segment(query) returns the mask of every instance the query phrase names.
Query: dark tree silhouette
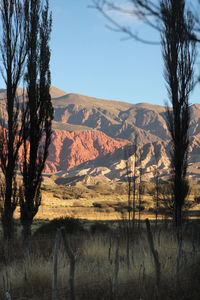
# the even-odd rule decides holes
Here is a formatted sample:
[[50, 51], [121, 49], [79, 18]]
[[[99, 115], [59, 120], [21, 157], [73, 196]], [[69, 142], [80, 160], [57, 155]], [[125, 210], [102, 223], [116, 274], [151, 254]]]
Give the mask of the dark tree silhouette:
[[45, 6], [42, 5], [40, 0], [27, 1], [27, 25], [28, 29], [27, 40], [28, 56], [27, 69], [25, 77], [25, 83], [27, 87], [27, 103], [28, 111], [25, 129], [25, 134], [28, 138], [24, 137], [24, 148], [22, 169], [23, 181], [23, 185], [20, 190], [20, 199], [21, 221], [23, 228], [23, 235], [25, 239], [28, 239], [31, 234], [31, 227], [33, 219], [36, 214], [41, 203], [41, 197], [40, 190], [42, 178], [42, 174], [48, 154], [48, 149], [51, 139], [51, 125], [53, 117], [53, 109], [51, 101], [51, 97], [49, 92], [50, 86], [50, 68], [49, 70], [50, 56], [49, 41], [51, 32], [52, 20], [49, 10], [48, 0], [46, 0]]
[[[145, 24], [160, 32], [161, 28], [160, 26], [162, 22], [162, 13], [160, 9], [160, 5], [163, 0], [131, 0], [128, 6], [114, 0], [91, 0], [92, 4], [90, 7], [96, 9], [106, 18], [111, 25], [107, 27], [113, 30], [125, 34], [134, 40], [147, 44], [156, 45], [160, 44], [160, 40], [152, 40], [142, 36], [142, 33], [137, 31], [134, 26], [130, 27], [120, 23], [114, 18], [110, 12], [115, 12], [117, 16], [117, 14], [122, 14], [130, 16], [136, 17], [140, 20]], [[200, 1], [192, 1], [186, 0], [187, 6], [189, 7], [193, 14], [194, 21], [194, 25], [193, 32], [188, 32], [188, 38], [192, 41], [200, 42], [200, 16], [199, 18]]]
[[186, 177], [186, 173], [188, 164], [188, 150], [189, 140], [188, 133], [190, 117], [189, 104], [189, 95], [194, 86], [193, 77], [193, 68], [195, 60], [195, 43], [200, 41], [198, 37], [200, 25], [199, 17], [195, 10], [191, 5], [192, 12], [185, 9], [185, 0], [160, 0], [156, 1], [150, 0], [132, 0], [132, 9], [127, 9], [111, 0], [92, 0], [93, 4], [93, 8], [99, 10], [112, 25], [114, 30], [125, 33], [131, 38], [144, 43], [155, 44], [154, 41], [144, 39], [135, 32], [129, 27], [121, 25], [110, 16], [109, 12], [112, 11], [123, 13], [135, 16], [135, 15], [145, 23], [160, 32], [161, 36], [161, 41], [165, 66], [165, 78], [167, 83], [169, 96], [172, 106], [172, 111], [167, 107], [167, 116], [168, 126], [172, 140], [172, 145], [171, 158], [174, 187], [174, 200], [175, 212], [174, 216], [177, 227], [181, 224], [181, 213], [182, 207], [188, 193], [189, 187]]
[[189, 32], [192, 36], [193, 24], [192, 14], [185, 9], [185, 1], [169, 0], [163, 0], [161, 3], [161, 9], [163, 26], [161, 31], [162, 47], [165, 70], [165, 77], [167, 85], [169, 98], [172, 105], [172, 111], [169, 107], [167, 110], [167, 118], [168, 128], [171, 135], [172, 143], [171, 159], [172, 169], [172, 176], [174, 199], [174, 216], [176, 225], [180, 230], [182, 217], [181, 216], [182, 208], [189, 191], [189, 186], [186, 175], [188, 165], [189, 127], [190, 118], [189, 95], [193, 87], [193, 69], [195, 58], [195, 42], [188, 39], [188, 34]]
[[19, 122], [20, 106], [20, 102], [17, 93], [17, 87], [23, 74], [24, 65], [26, 57], [26, 29], [24, 8], [25, 6], [25, 2], [20, 0], [6, 1], [8, 0], [2, 0], [0, 4], [1, 34], [0, 42], [1, 64], [1, 73], [5, 83], [7, 91], [6, 102], [6, 114], [1, 113], [0, 136], [0, 166], [2, 171], [1, 196], [3, 201], [2, 214], [2, 220], [4, 239], [11, 239], [13, 236], [13, 214], [17, 204], [18, 198], [16, 177], [16, 173], [18, 158], [18, 152], [22, 143], [24, 119], [23, 114], [21, 120]]
[[158, 150], [155, 150], [154, 159], [155, 157], [155, 162], [156, 166], [155, 164], [154, 174], [155, 186], [153, 194], [153, 198], [155, 202], [155, 228], [157, 229], [158, 218], [159, 202], [159, 182], [160, 184], [159, 173], [158, 165], [159, 159], [159, 155], [157, 151]]
[[[126, 176], [128, 183], [128, 208], [129, 228], [131, 224], [131, 213], [132, 215], [132, 229], [134, 232], [135, 224], [136, 204], [136, 182], [137, 160], [138, 140], [138, 136], [139, 135], [135, 134], [135, 139], [133, 144], [126, 148], [125, 158], [126, 160]], [[134, 162], [133, 165], [130, 159], [130, 158], [133, 154], [134, 156]]]

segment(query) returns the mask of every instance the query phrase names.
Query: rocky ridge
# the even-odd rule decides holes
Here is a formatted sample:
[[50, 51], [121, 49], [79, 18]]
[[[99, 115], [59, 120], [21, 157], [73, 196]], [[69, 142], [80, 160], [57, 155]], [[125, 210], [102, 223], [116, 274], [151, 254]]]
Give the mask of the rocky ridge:
[[[137, 134], [138, 148], [138, 153], [142, 153], [141, 166], [144, 180], [153, 180], [155, 170], [157, 167], [163, 180], [169, 177], [170, 163], [169, 157], [170, 151], [170, 139], [166, 123], [166, 110], [164, 106], [143, 103], [135, 104], [99, 99], [77, 94], [69, 94], [51, 86], [51, 92], [54, 109], [53, 134], [45, 169], [46, 177], [56, 180], [60, 177], [62, 182], [74, 182], [82, 181], [86, 183], [105, 180], [108, 181], [113, 180], [117, 181], [126, 179], [127, 173], [126, 161], [128, 156], [132, 167], [134, 161], [133, 144]], [[188, 175], [192, 178], [200, 178], [200, 104], [195, 104], [191, 106], [189, 165]], [[2, 110], [5, 109], [5, 102], [6, 90], [0, 89], [0, 102]], [[22, 97], [23, 90], [19, 88], [18, 91], [19, 97]], [[157, 155], [157, 162], [154, 161]], [[139, 170], [139, 160], [137, 164]]]
[[49, 150], [49, 154], [48, 159], [46, 163], [46, 172], [51, 173], [51, 172], [66, 171], [70, 170], [73, 167], [90, 160], [93, 160], [100, 156], [103, 156], [120, 148], [128, 144], [130, 141], [123, 140], [119, 141], [112, 138], [108, 136], [102, 132], [93, 130], [83, 131], [74, 131], [74, 132], [54, 130], [52, 136], [52, 141]]
[[[133, 177], [135, 172], [137, 180], [139, 180], [139, 174], [141, 171], [143, 181], [155, 181], [155, 177], [156, 171], [159, 177], [159, 180], [164, 181], [168, 180], [170, 176], [170, 158], [171, 141], [147, 143], [143, 145], [138, 145], [137, 151], [135, 156], [134, 145], [132, 144], [128, 144], [118, 149], [113, 152], [103, 156], [99, 156], [93, 160], [89, 160], [72, 168], [67, 172], [61, 173], [54, 177], [56, 183], [61, 184], [77, 184], [80, 182], [89, 185], [101, 182], [111, 182], [127, 181], [127, 176]], [[195, 138], [191, 138], [189, 157], [188, 178], [193, 180], [200, 179], [200, 157], [199, 153], [200, 145], [200, 140]], [[135, 160], [136, 158], [136, 169], [134, 172]]]

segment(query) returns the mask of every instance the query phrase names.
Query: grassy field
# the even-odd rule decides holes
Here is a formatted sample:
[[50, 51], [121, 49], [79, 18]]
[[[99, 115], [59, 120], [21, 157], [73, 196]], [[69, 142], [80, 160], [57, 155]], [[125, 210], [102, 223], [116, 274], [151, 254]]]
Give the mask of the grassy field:
[[[200, 225], [199, 220], [185, 219], [183, 229], [183, 242], [181, 252], [177, 240], [176, 231], [168, 215], [160, 213], [157, 227], [155, 227], [155, 202], [152, 195], [146, 187], [141, 200], [141, 221], [138, 223], [138, 202], [136, 202], [136, 222], [134, 232], [128, 224], [128, 196], [127, 183], [110, 185], [101, 183], [94, 186], [84, 186], [80, 184], [73, 186], [42, 186], [42, 204], [32, 226], [33, 235], [29, 244], [25, 244], [21, 238], [21, 227], [19, 217], [19, 207], [15, 213], [16, 239], [8, 243], [1, 241], [0, 246], [0, 299], [6, 299], [6, 291], [10, 294], [12, 300], [47, 300], [52, 299], [52, 289], [53, 267], [56, 230], [64, 225], [66, 229], [65, 235], [69, 240], [75, 261], [75, 273], [74, 280], [75, 300], [115, 300], [119, 299], [128, 300], [199, 300], [200, 290]], [[61, 237], [58, 251], [57, 272], [57, 287], [55, 300], [71, 299], [69, 282], [70, 260]], [[160, 264], [159, 287], [154, 258], [148, 239], [145, 222], [146, 218], [152, 219], [151, 224], [154, 246]], [[189, 196], [189, 204], [191, 204], [198, 193], [198, 185]], [[200, 208], [197, 201], [194, 206], [188, 205], [194, 212]], [[118, 262], [118, 270], [116, 278], [116, 262]], [[116, 287], [113, 292], [113, 284], [116, 280]], [[117, 252], [117, 243], [120, 244]], [[54, 220], [61, 217], [64, 219]], [[148, 189], [154, 187], [149, 185]]]
[[[189, 223], [184, 228], [184, 237], [180, 260], [179, 281], [177, 286], [177, 272], [176, 268], [177, 262], [178, 245], [174, 231], [170, 224], [160, 223], [157, 230], [151, 225], [155, 249], [157, 251], [160, 265], [159, 288], [156, 284], [157, 280], [153, 256], [148, 243], [145, 222], [141, 223], [140, 230], [131, 231], [127, 232], [127, 228], [123, 222], [119, 222], [114, 225], [107, 223], [107, 231], [100, 226], [95, 232], [87, 223], [87, 230], [68, 235], [75, 259], [75, 266], [74, 287], [76, 299], [99, 300], [123, 299], [164, 300], [199, 300], [200, 288], [199, 284], [200, 276], [200, 240], [198, 235], [199, 225], [195, 223]], [[5, 293], [9, 292], [12, 299], [47, 300], [51, 299], [52, 291], [53, 261], [55, 232], [52, 234], [34, 235], [29, 245], [29, 253], [27, 254], [26, 248], [21, 239], [17, 239], [9, 244], [1, 243], [0, 250], [0, 298], [5, 300]], [[70, 261], [61, 239], [59, 247], [57, 269], [57, 293], [56, 300], [70, 299], [69, 278]], [[119, 268], [117, 275], [117, 282], [114, 299], [112, 290], [116, 267], [116, 246], [119, 238], [119, 252], [117, 257]], [[127, 249], [127, 240], [129, 244]]]
[[[51, 220], [55, 218], [68, 216], [82, 219], [95, 220], [119, 220], [128, 218], [128, 188], [127, 183], [122, 183], [106, 184], [100, 183], [93, 186], [85, 186], [81, 184], [77, 184], [76, 186], [64, 186], [60, 185], [50, 186], [44, 186], [42, 189], [42, 203], [36, 217], [38, 219], [47, 219]], [[140, 215], [141, 219], [147, 219], [145, 218], [154, 219], [155, 217], [155, 202], [149, 190], [154, 185], [150, 184], [144, 188], [146, 189], [141, 197], [141, 208]], [[189, 203], [192, 203], [197, 192], [198, 186], [193, 186], [193, 190], [189, 198]], [[139, 212], [137, 193], [136, 194], [136, 218], [138, 218]], [[200, 204], [196, 203], [195, 205], [191, 206], [191, 210], [200, 210]], [[160, 219], [164, 219], [162, 205], [158, 217]], [[19, 208], [17, 208], [15, 214], [15, 218], [19, 218]]]

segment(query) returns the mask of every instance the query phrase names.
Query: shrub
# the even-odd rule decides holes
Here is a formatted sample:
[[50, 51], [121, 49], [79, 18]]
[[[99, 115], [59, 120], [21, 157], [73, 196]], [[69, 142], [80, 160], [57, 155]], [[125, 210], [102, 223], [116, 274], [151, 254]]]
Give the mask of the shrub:
[[100, 233], [98, 232], [103, 233], [108, 232], [110, 229], [108, 225], [103, 223], [97, 222], [96, 222], [90, 226], [90, 229], [92, 233], [96, 233], [96, 232]]
[[136, 208], [138, 211], [144, 211], [145, 209], [146, 208], [142, 205], [138, 206], [140, 205], [137, 205]]
[[195, 203], [200, 204], [200, 197], [198, 196], [194, 197], [194, 199]]
[[102, 208], [102, 205], [99, 203], [95, 203], [94, 201], [93, 206], [93, 207], [98, 208]]
[[48, 234], [53, 233], [59, 228], [64, 227], [67, 233], [72, 233], [84, 231], [83, 225], [81, 223], [79, 219], [72, 218], [68, 217], [64, 218], [56, 218], [50, 221], [49, 223], [41, 225], [36, 231], [35, 234]]

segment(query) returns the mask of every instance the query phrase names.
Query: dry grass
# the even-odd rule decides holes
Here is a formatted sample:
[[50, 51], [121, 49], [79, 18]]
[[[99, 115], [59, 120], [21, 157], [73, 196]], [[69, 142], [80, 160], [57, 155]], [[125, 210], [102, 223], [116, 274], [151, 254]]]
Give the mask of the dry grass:
[[[120, 247], [119, 258], [120, 262], [118, 287], [119, 299], [129, 300], [142, 298], [144, 300], [155, 299], [155, 271], [153, 258], [150, 252], [145, 229], [142, 224], [140, 234], [130, 234], [130, 243], [129, 252], [130, 265], [128, 270], [127, 262], [126, 241], [126, 232], [123, 228], [123, 223], [118, 221], [127, 219], [128, 213], [124, 213], [124, 209], [127, 205], [127, 191], [125, 185], [115, 189], [111, 187], [99, 185], [91, 189], [80, 186], [76, 187], [45, 187], [42, 192], [43, 201], [33, 225], [33, 232], [43, 223], [55, 218], [68, 216], [87, 220], [85, 227], [89, 230], [91, 224], [90, 220], [116, 220], [115, 224], [109, 222], [112, 231], [105, 234], [92, 234], [88, 231], [80, 236], [71, 236], [76, 245], [76, 265], [75, 286], [77, 299], [102, 300], [110, 300], [112, 279], [114, 270], [115, 242], [115, 233], [118, 222], [122, 227], [120, 231]], [[26, 255], [22, 241], [16, 241], [16, 245], [0, 245], [0, 299], [5, 299], [5, 291], [10, 291], [14, 300], [26, 299], [33, 300], [51, 300], [51, 289], [53, 252], [54, 238], [46, 237], [34, 237], [31, 243], [30, 256]], [[200, 290], [199, 286], [200, 262], [200, 244], [198, 230], [189, 228], [186, 232], [183, 247], [180, 272], [181, 286], [178, 292], [181, 297], [177, 298], [175, 283], [175, 272], [177, 249], [177, 242], [171, 230], [160, 227], [158, 231], [154, 233], [155, 246], [158, 251], [161, 264], [161, 283], [160, 294], [162, 300], [173, 300], [178, 299], [185, 300], [199, 300]], [[62, 245], [59, 252], [58, 267], [58, 286], [60, 293], [57, 300], [69, 299], [69, 261]], [[154, 219], [154, 214], [149, 212], [149, 208], [154, 206], [152, 197], [144, 194], [145, 209], [141, 214], [141, 220], [147, 218]], [[20, 232], [21, 228], [17, 219], [17, 232]], [[19, 218], [19, 210], [16, 210], [15, 217]], [[194, 238], [197, 234], [198, 244]], [[194, 199], [192, 195], [190, 200]]]
[[[68, 216], [82, 219], [95, 220], [119, 220], [124, 218], [128, 218], [127, 205], [128, 207], [128, 196], [127, 185], [126, 183], [120, 184], [103, 184], [101, 183], [91, 187], [87, 187], [80, 184], [76, 186], [56, 186], [52, 187], [45, 186], [42, 190], [42, 203], [36, 217], [38, 219], [51, 219]], [[142, 205], [145, 209], [141, 211], [141, 219], [143, 220], [147, 218], [154, 219], [155, 215], [153, 211], [155, 204], [151, 195], [147, 194], [142, 196]], [[19, 206], [15, 212], [15, 218], [19, 218]], [[194, 207], [193, 209], [200, 209], [200, 204]], [[189, 199], [191, 202], [195, 196], [191, 195]], [[160, 214], [159, 219], [164, 218]], [[136, 218], [138, 218], [138, 214], [136, 211]]]
[[[18, 300], [23, 296], [28, 295], [27, 299], [51, 299], [51, 290], [53, 251], [54, 239], [49, 237], [34, 237], [31, 243], [29, 256], [25, 255], [24, 245], [19, 241], [11, 247], [4, 249], [3, 244], [1, 247], [1, 258], [0, 281], [1, 299], [4, 299], [5, 291], [9, 291], [14, 299]], [[115, 235], [116, 231], [112, 231], [106, 234], [96, 234], [84, 233], [81, 235], [72, 235], [71, 240], [75, 246], [74, 251], [76, 259], [75, 288], [77, 299], [110, 299], [111, 284], [114, 272], [115, 246]], [[120, 229], [119, 266], [119, 274], [118, 287], [119, 299], [140, 299], [141, 296], [143, 300], [155, 299], [155, 274], [154, 261], [149, 248], [146, 235], [145, 227], [142, 226], [140, 233], [136, 233], [133, 240], [133, 233], [130, 234], [130, 267], [127, 266], [126, 235], [123, 228]], [[175, 236], [171, 230], [160, 227], [158, 231], [154, 233], [154, 239], [155, 247], [158, 252], [161, 265], [161, 285], [160, 289], [161, 299], [176, 299], [175, 294], [175, 272], [177, 248], [177, 244]], [[180, 274], [181, 280], [181, 286], [179, 292], [179, 299], [191, 299], [195, 300], [199, 299], [199, 279], [200, 248], [197, 239], [195, 242], [195, 250], [189, 229], [185, 234], [182, 253]], [[58, 264], [58, 287], [61, 294], [58, 299], [64, 299], [68, 292], [69, 268], [69, 261], [62, 244], [60, 246]]]

